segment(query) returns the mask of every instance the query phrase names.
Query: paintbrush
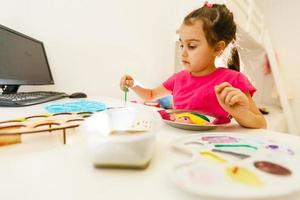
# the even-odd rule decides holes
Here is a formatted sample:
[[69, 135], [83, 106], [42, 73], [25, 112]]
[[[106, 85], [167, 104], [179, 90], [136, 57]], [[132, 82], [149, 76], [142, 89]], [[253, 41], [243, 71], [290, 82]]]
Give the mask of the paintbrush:
[[129, 90], [127, 86], [126, 87], [127, 76], [127, 74], [125, 78], [125, 83], [124, 96], [124, 107], [126, 107], [128, 98], [128, 94]]
[[124, 95], [125, 106], [123, 107], [126, 107], [127, 103], [128, 95], [129, 89], [127, 88], [125, 88]]

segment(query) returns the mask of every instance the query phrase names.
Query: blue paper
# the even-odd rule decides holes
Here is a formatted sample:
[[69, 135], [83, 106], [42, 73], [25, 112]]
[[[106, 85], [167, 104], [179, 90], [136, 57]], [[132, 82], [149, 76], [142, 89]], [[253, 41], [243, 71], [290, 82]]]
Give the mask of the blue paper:
[[72, 101], [64, 103], [61, 103], [51, 104], [45, 107], [46, 110], [50, 113], [72, 112], [96, 112], [101, 111], [107, 109], [107, 106], [103, 103], [95, 101], [79, 100], [77, 101]]

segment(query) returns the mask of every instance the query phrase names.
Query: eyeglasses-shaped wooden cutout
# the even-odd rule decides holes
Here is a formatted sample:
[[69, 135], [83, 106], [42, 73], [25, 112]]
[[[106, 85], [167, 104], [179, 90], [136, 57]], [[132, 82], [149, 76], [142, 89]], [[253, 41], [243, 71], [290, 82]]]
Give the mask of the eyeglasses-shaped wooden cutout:
[[[63, 139], [63, 143], [66, 144], [66, 130], [71, 128], [75, 128], [79, 126], [85, 118], [90, 117], [94, 112], [79, 112], [75, 113], [67, 112], [62, 113], [48, 114], [42, 115], [38, 115], [28, 116], [23, 118], [4, 121], [0, 121], [0, 136], [4, 137], [7, 136], [12, 136], [14, 135], [19, 136], [23, 134], [27, 134], [45, 132], [50, 132], [58, 130], [62, 130]], [[1, 138], [0, 140], [0, 146], [1, 144]]]

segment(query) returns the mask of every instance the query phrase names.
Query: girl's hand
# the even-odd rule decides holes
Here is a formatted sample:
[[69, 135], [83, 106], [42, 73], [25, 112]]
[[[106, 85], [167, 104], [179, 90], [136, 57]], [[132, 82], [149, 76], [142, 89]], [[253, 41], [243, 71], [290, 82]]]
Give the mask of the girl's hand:
[[132, 88], [134, 85], [134, 80], [130, 75], [126, 75], [122, 77], [120, 81], [120, 86], [121, 90], [125, 91], [126, 90], [129, 88]]
[[245, 112], [249, 111], [249, 101], [247, 96], [239, 89], [232, 87], [230, 83], [226, 82], [224, 82], [219, 85], [215, 86], [215, 92], [219, 103], [223, 108], [223, 109], [231, 115], [234, 116], [240, 115]]

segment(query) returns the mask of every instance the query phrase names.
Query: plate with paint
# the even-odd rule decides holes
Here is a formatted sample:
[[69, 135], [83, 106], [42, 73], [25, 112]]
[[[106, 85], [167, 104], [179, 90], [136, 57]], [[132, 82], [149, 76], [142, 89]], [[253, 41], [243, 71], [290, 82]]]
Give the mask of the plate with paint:
[[158, 111], [163, 121], [167, 124], [173, 127], [186, 130], [200, 131], [204, 131], [213, 129], [220, 126], [225, 126], [229, 124], [215, 124], [211, 123], [215, 120], [215, 118], [207, 115], [201, 114], [197, 112], [186, 110], [160, 110]]
[[177, 139], [172, 142], [172, 147], [182, 152], [190, 155], [190, 159], [172, 168], [171, 178], [181, 189], [203, 197], [223, 199], [256, 199], [269, 198], [288, 195], [295, 192], [300, 191], [300, 171], [298, 166], [300, 165], [300, 157], [297, 156], [300, 152], [299, 146], [277, 140], [275, 140], [270, 136], [255, 134], [248, 135], [236, 133], [216, 133], [211, 134], [197, 134], [183, 137]]

